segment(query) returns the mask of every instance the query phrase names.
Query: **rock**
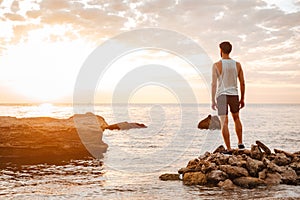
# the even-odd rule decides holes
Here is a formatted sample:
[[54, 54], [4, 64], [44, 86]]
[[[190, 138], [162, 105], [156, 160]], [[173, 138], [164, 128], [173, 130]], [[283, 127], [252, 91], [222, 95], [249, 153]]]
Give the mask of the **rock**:
[[266, 158], [264, 158], [263, 161], [264, 165], [266, 166], [268, 170], [273, 172], [277, 172], [281, 173], [283, 170], [282, 168], [277, 165]]
[[111, 130], [126, 130], [136, 128], [147, 128], [147, 126], [143, 124], [139, 123], [132, 123], [124, 122], [120, 122], [120, 123], [109, 125], [105, 128]]
[[179, 174], [183, 174], [187, 172], [188, 172], [188, 168], [180, 168], [178, 171]]
[[225, 181], [228, 177], [228, 175], [224, 172], [220, 170], [214, 170], [210, 172], [207, 175], [207, 181], [211, 183], [216, 184], [220, 182], [221, 181]]
[[291, 163], [291, 158], [289, 158], [285, 155], [287, 154], [281, 153], [277, 153], [273, 161], [271, 162], [273, 162], [277, 165], [279, 166], [283, 166], [287, 165]]
[[265, 181], [262, 180], [258, 178], [250, 177], [240, 177], [233, 180], [233, 182], [234, 184], [243, 188], [250, 188], [248, 189], [254, 188], [259, 186], [263, 186], [266, 185]]
[[266, 169], [265, 169], [260, 172], [259, 173], [259, 178], [263, 180], [264, 180], [267, 185], [277, 185], [281, 183], [282, 181], [281, 182], [282, 176], [277, 172], [271, 172]]
[[208, 115], [209, 116], [199, 122], [198, 127], [200, 129], [208, 129], [212, 130], [217, 129], [221, 129], [221, 124], [218, 116], [214, 116]]
[[263, 180], [265, 181], [267, 185], [277, 185], [281, 183], [282, 181], [281, 182], [282, 176], [277, 172], [270, 172], [272, 173], [267, 173], [266, 178]]
[[5, 168], [9, 162], [10, 164], [15, 166], [41, 164], [55, 164], [59, 165], [71, 161], [69, 160], [93, 159], [94, 155], [93, 152], [99, 158], [103, 157], [103, 153], [107, 150], [108, 146], [102, 140], [103, 130], [108, 126], [103, 117], [89, 113], [85, 114], [75, 114], [74, 116], [67, 119], [58, 119], [47, 117], [21, 118], [9, 117], [0, 117], [0, 144], [1, 148], [0, 155], [0, 168]]
[[268, 155], [272, 154], [271, 153], [271, 151], [266, 145], [259, 141], [256, 141], [256, 144]]
[[232, 155], [242, 155], [251, 156], [251, 151], [248, 149], [235, 149], [232, 151]]
[[225, 181], [220, 181], [218, 184], [218, 186], [226, 190], [232, 190], [236, 187], [230, 179], [226, 179]]
[[300, 151], [296, 152], [292, 154], [293, 158], [292, 161], [295, 162], [300, 162]]
[[187, 172], [189, 173], [185, 173], [183, 177], [183, 184], [188, 185], [205, 185], [207, 182], [206, 175], [201, 172]]
[[207, 161], [212, 162], [218, 165], [227, 165], [228, 163], [228, 161], [229, 157], [225, 155], [220, 153], [215, 153], [217, 154], [212, 154], [211, 156], [207, 158]]
[[198, 165], [200, 161], [200, 160], [196, 158], [197, 159], [194, 159], [188, 162], [188, 164], [186, 168], [188, 168], [193, 169], [191, 168], [195, 169]]
[[246, 162], [246, 166], [248, 171], [250, 175], [254, 177], [258, 177], [258, 174], [265, 166], [263, 162], [258, 160], [253, 159], [249, 157], [248, 157]]
[[266, 179], [268, 170], [267, 169], [263, 169], [260, 173], [259, 171], [259, 175], [258, 178], [263, 180]]
[[300, 151], [296, 151], [298, 152], [294, 152], [293, 155], [294, 156], [300, 155]]
[[246, 165], [247, 163], [244, 157], [240, 155], [236, 155], [238, 156], [229, 156], [228, 160], [228, 164], [232, 166], [236, 166], [246, 168]]
[[295, 154], [291, 154], [293, 155], [292, 162], [300, 162], [300, 155]]
[[277, 154], [272, 153], [271, 154], [264, 157], [265, 158], [266, 158], [271, 161], [275, 159], [276, 155]]
[[176, 180], [180, 180], [179, 175], [180, 174], [170, 174], [166, 173], [168, 174], [162, 174], [159, 178], [160, 180], [167, 181], [172, 180], [170, 181]]
[[239, 177], [245, 176], [249, 176], [248, 172], [245, 168], [233, 166], [227, 165], [221, 165], [219, 168], [228, 175], [230, 179], [233, 179]]
[[212, 171], [213, 170], [217, 169], [217, 165], [215, 163], [206, 161], [203, 161], [202, 164], [201, 168], [201, 172], [206, 173], [208, 173]]
[[284, 184], [293, 185], [297, 185], [297, 175], [295, 171], [296, 170], [291, 169], [293, 168], [287, 167], [286, 167], [280, 175], [282, 176], [282, 179], [281, 179]]
[[180, 174], [184, 174], [190, 172], [197, 172], [202, 170], [190, 168], [182, 168], [178, 170], [179, 175]]
[[204, 160], [208, 158], [211, 154], [210, 152], [205, 152], [204, 154], [198, 157], [200, 160]]
[[300, 162], [294, 162], [289, 165], [292, 169], [294, 169], [298, 176], [300, 176]]
[[251, 158], [258, 160], [261, 160], [262, 158], [262, 153], [259, 147], [260, 146], [255, 145], [251, 145], [251, 155], [250, 153]]
[[226, 150], [224, 146], [222, 145], [221, 145], [216, 149], [214, 150], [213, 154], [220, 153], [224, 152]]
[[282, 150], [276, 149], [274, 149], [274, 152], [277, 154], [283, 153], [284, 154], [288, 157], [292, 159], [294, 156], [293, 154]]
[[219, 153], [214, 153], [216, 154], [213, 154], [207, 158], [207, 161], [209, 161], [214, 163], [218, 165], [224, 165], [228, 164], [228, 161], [229, 157], [223, 154]]

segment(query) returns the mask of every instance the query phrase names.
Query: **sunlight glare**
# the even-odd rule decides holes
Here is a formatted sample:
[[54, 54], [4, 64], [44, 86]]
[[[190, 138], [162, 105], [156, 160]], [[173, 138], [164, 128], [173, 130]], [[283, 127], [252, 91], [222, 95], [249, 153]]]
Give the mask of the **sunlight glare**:
[[[7, 53], [0, 61], [0, 66], [5, 66], [0, 69], [0, 81], [5, 82], [9, 82], [12, 87], [11, 89], [18, 92], [20, 94], [26, 99], [27, 98], [34, 102], [56, 101], [60, 101], [67, 96], [71, 96], [78, 72], [82, 64], [92, 49], [91, 45], [80, 39], [72, 41], [44, 41], [42, 35], [39, 37], [33, 37], [26, 42], [9, 48]], [[38, 36], [34, 34], [31, 36]], [[40, 32], [41, 35], [44, 32]]]
[[38, 112], [40, 116], [50, 116], [53, 111], [54, 106], [52, 105], [54, 104], [48, 103], [43, 103], [39, 105], [38, 108]]

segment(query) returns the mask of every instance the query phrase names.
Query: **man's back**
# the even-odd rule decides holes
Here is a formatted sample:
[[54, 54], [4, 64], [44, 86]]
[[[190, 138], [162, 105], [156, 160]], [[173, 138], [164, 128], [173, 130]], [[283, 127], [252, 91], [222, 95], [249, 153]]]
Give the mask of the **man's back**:
[[219, 75], [218, 76], [218, 87], [217, 96], [223, 95], [238, 95], [237, 76], [238, 78], [237, 66], [236, 61], [235, 61], [231, 59], [222, 59], [220, 62], [221, 65], [218, 66]]

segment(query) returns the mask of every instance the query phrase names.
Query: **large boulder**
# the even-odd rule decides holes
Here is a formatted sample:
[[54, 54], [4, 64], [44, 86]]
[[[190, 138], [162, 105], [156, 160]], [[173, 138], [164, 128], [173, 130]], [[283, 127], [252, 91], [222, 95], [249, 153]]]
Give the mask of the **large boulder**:
[[4, 168], [8, 165], [12, 165], [17, 167], [22, 165], [41, 164], [61, 164], [73, 160], [83, 159], [102, 158], [108, 147], [102, 140], [103, 130], [108, 126], [103, 117], [90, 113], [84, 114], [77, 114], [67, 119], [59, 119], [47, 117], [22, 118], [8, 117], [0, 117], [0, 168]]
[[209, 130], [221, 129], [221, 124], [218, 116], [214, 116], [208, 115], [205, 119], [201, 120], [198, 124], [198, 128], [201, 129], [211, 129]]

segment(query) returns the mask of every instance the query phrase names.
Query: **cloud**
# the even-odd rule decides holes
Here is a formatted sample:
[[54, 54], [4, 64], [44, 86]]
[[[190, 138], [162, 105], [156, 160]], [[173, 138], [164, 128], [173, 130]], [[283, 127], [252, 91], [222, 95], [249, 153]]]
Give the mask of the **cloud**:
[[22, 16], [17, 14], [11, 13], [4, 13], [4, 17], [8, 20], [15, 21], [25, 21], [25, 18]]
[[70, 6], [70, 1], [66, 0], [43, 0], [40, 4], [41, 11], [42, 10], [64, 10], [62, 9], [68, 10]]
[[19, 1], [14, 1], [11, 6], [11, 11], [15, 13], [18, 11], [19, 11], [20, 7], [19, 9]]
[[[300, 85], [299, 72], [298, 66], [300, 62], [300, 51], [298, 45], [300, 41], [300, 30], [299, 26], [300, 12], [300, 2], [295, 0], [294, 4], [297, 8], [289, 13], [277, 6], [271, 6], [262, 0], [245, 0], [241, 1], [235, 0], [222, 1], [218, 0], [145, 0], [141, 1], [133, 0], [122, 1], [116, 0], [92, 0], [84, 1], [54, 0], [28, 1], [24, 2], [15, 0], [0, 12], [0, 26], [8, 33], [13, 30], [13, 34], [5, 34], [0, 33], [1, 49], [6, 49], [6, 46], [12, 45], [25, 40], [33, 31], [48, 30], [49, 36], [45, 36], [45, 40], [60, 40], [64, 37], [73, 39], [84, 38], [96, 44], [100, 43], [104, 38], [108, 38], [127, 30], [146, 27], [153, 27], [164, 28], [180, 32], [197, 41], [210, 56], [214, 60], [219, 60], [218, 43], [224, 40], [230, 40], [233, 45], [232, 56], [242, 62], [249, 82], [254, 83], [258, 80], [269, 84], [274, 80], [279, 80], [283, 83]], [[64, 30], [62, 35], [56, 34], [54, 29], [49, 28], [58, 25]], [[4, 2], [0, 1], [0, 5], [4, 7]]]

